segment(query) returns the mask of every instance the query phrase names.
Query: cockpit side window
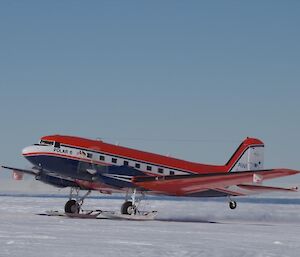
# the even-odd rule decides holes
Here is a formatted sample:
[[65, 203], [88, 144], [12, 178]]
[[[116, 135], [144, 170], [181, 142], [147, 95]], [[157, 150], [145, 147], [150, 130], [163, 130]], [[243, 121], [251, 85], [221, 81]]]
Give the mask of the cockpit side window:
[[55, 143], [50, 141], [45, 140], [41, 140], [40, 143], [40, 145], [52, 145]]

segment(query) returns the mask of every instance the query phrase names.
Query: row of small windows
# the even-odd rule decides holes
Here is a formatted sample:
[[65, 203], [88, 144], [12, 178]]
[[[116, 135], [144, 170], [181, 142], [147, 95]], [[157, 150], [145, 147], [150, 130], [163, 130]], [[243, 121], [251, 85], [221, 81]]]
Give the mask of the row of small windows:
[[[111, 161], [112, 163], [117, 164], [118, 160], [117, 158], [112, 158]], [[164, 174], [164, 169], [162, 168], [158, 168], [158, 173], [163, 174]], [[104, 155], [100, 155], [99, 158], [100, 161], [105, 161], [105, 157]], [[141, 164], [139, 163], [135, 163], [135, 168], [139, 169], [141, 168]], [[153, 167], [149, 165], [146, 166], [147, 171], [152, 171], [152, 169]], [[124, 160], [123, 163], [124, 166], [129, 166], [129, 161]], [[90, 158], [94, 157], [93, 156], [91, 153], [87, 153], [87, 157]], [[171, 170], [169, 173], [171, 175], [175, 175], [175, 172]]]
[[[43, 140], [42, 139], [40, 143], [46, 145], [54, 144], [54, 148], [55, 147], [59, 148], [60, 147], [60, 143], [56, 142], [52, 142]], [[92, 153], [88, 153], [87, 152], [86, 157], [91, 159], [93, 158], [93, 154]], [[112, 163], [117, 164], [118, 159], [116, 158], [112, 158], [111, 161]], [[104, 155], [100, 155], [99, 158], [100, 161], [105, 161], [105, 157]], [[139, 163], [135, 163], [135, 168], [139, 169], [141, 168], [141, 164]], [[158, 168], [158, 173], [162, 174], [164, 173], [164, 169], [162, 168]], [[124, 160], [123, 165], [125, 166], [129, 166], [129, 161]], [[152, 166], [148, 165], [146, 167], [147, 171], [152, 171]], [[169, 173], [170, 175], [174, 175], [175, 173], [175, 172], [171, 170]]]

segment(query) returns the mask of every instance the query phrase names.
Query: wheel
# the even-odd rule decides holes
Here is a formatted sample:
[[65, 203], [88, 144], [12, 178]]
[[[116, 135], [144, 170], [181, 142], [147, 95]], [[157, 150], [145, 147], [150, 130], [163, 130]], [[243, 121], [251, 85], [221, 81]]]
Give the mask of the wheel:
[[66, 202], [65, 207], [65, 213], [79, 213], [80, 208], [79, 205], [76, 200], [70, 200]]
[[237, 207], [237, 203], [234, 201], [230, 201], [229, 204], [230, 209], [235, 209]]
[[121, 214], [131, 215], [131, 214], [135, 213], [136, 210], [131, 201], [126, 201], [121, 207]]

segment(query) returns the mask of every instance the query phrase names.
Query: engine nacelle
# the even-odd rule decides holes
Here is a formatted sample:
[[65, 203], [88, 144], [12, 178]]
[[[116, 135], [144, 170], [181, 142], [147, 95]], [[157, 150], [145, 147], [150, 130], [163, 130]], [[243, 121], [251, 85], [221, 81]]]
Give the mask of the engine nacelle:
[[46, 174], [40, 174], [36, 176], [36, 180], [38, 180], [50, 185], [61, 188], [70, 187], [79, 187], [75, 182], [60, 178], [56, 177]]

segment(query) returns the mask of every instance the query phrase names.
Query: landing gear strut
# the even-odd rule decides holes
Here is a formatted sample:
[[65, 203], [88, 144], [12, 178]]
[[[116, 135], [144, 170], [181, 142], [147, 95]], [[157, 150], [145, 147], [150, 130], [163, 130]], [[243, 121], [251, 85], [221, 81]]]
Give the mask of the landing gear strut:
[[[65, 213], [67, 213], [78, 214], [80, 211], [85, 199], [91, 192], [91, 190], [87, 191], [88, 192], [81, 197], [79, 196], [80, 188], [71, 188], [69, 198], [65, 205]], [[73, 199], [74, 198], [76, 199]]]

